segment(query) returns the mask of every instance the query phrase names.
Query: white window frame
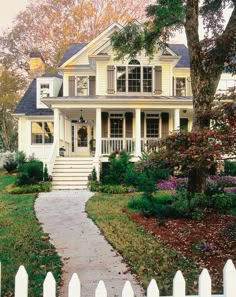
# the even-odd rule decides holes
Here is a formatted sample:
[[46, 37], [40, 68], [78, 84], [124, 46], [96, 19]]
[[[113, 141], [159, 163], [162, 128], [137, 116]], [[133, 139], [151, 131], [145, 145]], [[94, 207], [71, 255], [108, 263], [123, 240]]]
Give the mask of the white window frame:
[[[90, 95], [89, 90], [89, 76], [87, 75], [76, 75], [75, 78], [75, 95], [78, 96], [88, 96]], [[77, 85], [78, 77], [86, 77], [87, 79], [87, 95], [79, 95], [78, 92]]]
[[147, 137], [147, 119], [158, 119], [159, 121], [158, 131], [159, 133], [158, 139], [160, 139], [162, 136], [162, 126], [161, 113], [159, 112], [147, 111], [145, 112], [144, 123], [144, 138], [146, 139], [150, 139], [148, 138], [152, 139], [154, 137]]
[[181, 95], [182, 96], [184, 97], [187, 96], [187, 77], [185, 76], [180, 76], [178, 77], [174, 77], [174, 93], [175, 95], [173, 96], [181, 96], [179, 95], [177, 95], [177, 87], [176, 89], [177, 85], [177, 79], [184, 79], [185, 81], [185, 95]]
[[123, 121], [122, 132], [123, 136], [121, 137], [116, 137], [119, 138], [125, 138], [125, 131], [126, 133], [125, 128], [126, 130], [125, 121], [125, 114], [124, 112], [116, 111], [111, 111], [113, 112], [109, 112], [108, 123], [108, 137], [111, 138], [111, 119], [122, 119]]
[[[139, 94], [146, 95], [154, 94], [154, 78], [155, 74], [154, 67], [153, 65], [142, 65], [140, 61], [139, 60], [140, 64], [139, 65], [126, 63], [128, 64], [124, 65], [116, 65], [115, 68], [115, 85], [116, 93], [122, 95], [135, 95]], [[140, 73], [141, 77], [140, 79], [141, 83], [140, 92], [129, 92], [128, 89], [129, 85], [128, 72], [128, 67], [133, 67], [131, 66], [140, 67]], [[142, 70], [145, 68], [151, 68], [152, 70], [152, 88], [151, 92], [144, 92], [143, 89], [143, 79], [144, 81], [143, 75], [144, 71]], [[126, 91], [124, 92], [119, 92], [117, 86], [118, 75], [117, 74], [117, 68], [120, 67], [125, 67], [126, 71], [126, 80], [125, 78], [126, 86]]]
[[[43, 120], [45, 121], [39, 120], [32, 120], [30, 123], [30, 128], [31, 145], [52, 145], [54, 142], [54, 121], [52, 120]], [[33, 142], [33, 136], [32, 138], [33, 132], [33, 123], [40, 123], [38, 122], [42, 123], [43, 128], [42, 139], [42, 143]], [[45, 130], [44, 132], [45, 123], [49, 123], [49, 122], [53, 124], [53, 131], [52, 135], [53, 137], [53, 141], [49, 143], [45, 143]]]

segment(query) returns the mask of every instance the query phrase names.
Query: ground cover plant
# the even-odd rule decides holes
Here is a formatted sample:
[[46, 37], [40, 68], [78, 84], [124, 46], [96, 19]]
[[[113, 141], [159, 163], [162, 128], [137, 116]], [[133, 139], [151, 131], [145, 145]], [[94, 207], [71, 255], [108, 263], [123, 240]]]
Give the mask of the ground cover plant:
[[10, 185], [15, 182], [16, 177], [11, 175], [2, 175], [0, 177], [0, 255], [1, 255], [0, 259], [2, 266], [2, 296], [6, 297], [13, 296], [14, 288], [14, 280], [16, 272], [20, 265], [24, 265], [29, 275], [29, 297], [42, 296], [43, 281], [48, 271], [52, 271], [57, 281], [60, 282], [61, 266], [60, 259], [51, 243], [49, 243], [49, 238], [47, 234], [43, 233], [41, 228], [35, 216], [33, 205], [34, 205], [35, 195], [29, 194], [15, 195], [7, 193], [6, 188]]
[[[207, 268], [210, 272], [212, 278], [213, 292], [214, 294], [222, 292], [222, 269], [227, 259], [231, 258], [235, 263], [236, 259], [236, 217], [232, 215], [212, 214], [203, 220], [198, 221], [191, 219], [158, 219], [155, 217], [146, 217], [138, 212], [126, 208], [128, 204], [137, 203], [137, 199], [143, 204], [142, 207], [146, 207], [144, 200], [140, 193], [121, 195], [109, 195], [98, 193], [93, 198], [88, 201], [86, 209], [89, 215], [99, 227], [107, 239], [123, 256], [133, 272], [136, 273], [139, 280], [144, 287], [146, 287], [151, 278], [155, 278], [160, 286], [161, 295], [171, 295], [172, 278], [178, 269], [182, 270], [184, 277], [188, 280], [187, 284], [188, 294], [195, 294], [200, 269]], [[171, 196], [170, 192], [161, 192], [159, 199], [160, 204], [167, 204]], [[154, 199], [158, 199], [158, 195], [154, 195]]]

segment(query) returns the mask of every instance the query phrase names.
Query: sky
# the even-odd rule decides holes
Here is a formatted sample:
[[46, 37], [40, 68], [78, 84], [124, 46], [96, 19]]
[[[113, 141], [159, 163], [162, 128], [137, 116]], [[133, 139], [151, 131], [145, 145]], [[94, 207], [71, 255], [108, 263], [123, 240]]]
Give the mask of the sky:
[[13, 19], [14, 19], [19, 12], [20, 11], [25, 9], [29, 0], [0, 0], [0, 8], [1, 6], [0, 13], [0, 33], [2, 32], [9, 27], [11, 27]]

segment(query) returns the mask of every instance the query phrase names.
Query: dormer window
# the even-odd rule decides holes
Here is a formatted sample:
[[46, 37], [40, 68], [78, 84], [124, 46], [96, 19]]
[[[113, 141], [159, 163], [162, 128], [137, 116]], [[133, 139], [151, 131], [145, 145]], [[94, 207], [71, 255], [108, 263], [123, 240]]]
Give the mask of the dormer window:
[[43, 98], [50, 97], [50, 85], [48, 84], [41, 84], [40, 87], [40, 98]]

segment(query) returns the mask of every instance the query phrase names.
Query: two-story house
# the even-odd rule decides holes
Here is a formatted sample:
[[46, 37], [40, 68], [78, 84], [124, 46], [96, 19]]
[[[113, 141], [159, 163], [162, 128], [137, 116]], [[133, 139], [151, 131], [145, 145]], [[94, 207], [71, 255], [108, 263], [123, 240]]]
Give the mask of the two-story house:
[[[120, 30], [121, 26], [116, 23], [110, 26], [92, 41], [88, 43], [75, 43], [68, 48], [63, 57], [58, 69], [60, 75], [43, 74], [45, 67], [43, 57], [38, 53], [32, 53], [30, 63], [32, 73], [35, 77], [16, 109], [15, 115], [19, 118], [19, 149], [42, 160], [48, 167], [49, 172], [53, 175], [54, 189], [78, 188], [86, 186], [88, 175], [94, 166], [99, 174], [101, 162], [107, 162], [109, 154], [117, 150], [125, 150], [131, 153], [133, 161], [136, 161], [143, 151], [147, 148], [147, 144], [154, 139], [165, 137], [173, 131], [180, 128], [191, 129], [192, 121], [192, 101], [188, 49], [184, 44], [171, 44], [164, 50], [159, 50], [151, 61], [144, 53], [131, 60], [121, 61], [115, 61], [110, 41], [110, 37], [115, 30]], [[235, 82], [227, 80], [229, 85]], [[64, 157], [60, 157], [64, 150]]]

